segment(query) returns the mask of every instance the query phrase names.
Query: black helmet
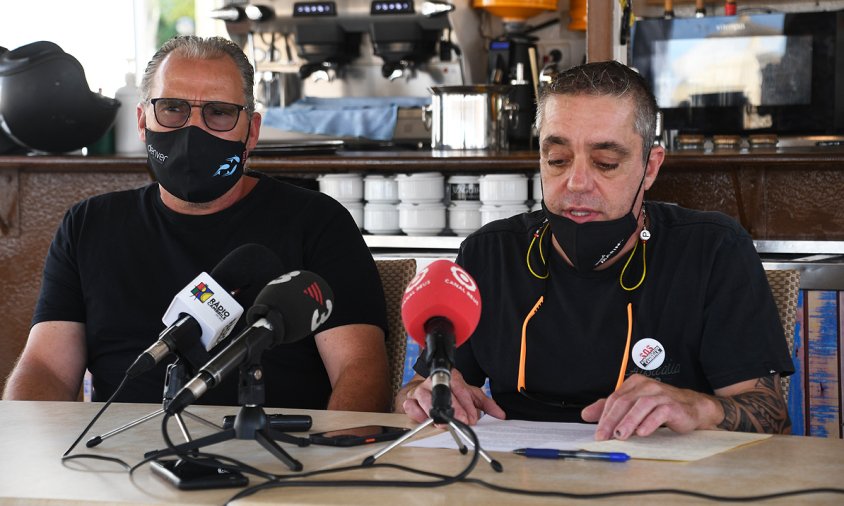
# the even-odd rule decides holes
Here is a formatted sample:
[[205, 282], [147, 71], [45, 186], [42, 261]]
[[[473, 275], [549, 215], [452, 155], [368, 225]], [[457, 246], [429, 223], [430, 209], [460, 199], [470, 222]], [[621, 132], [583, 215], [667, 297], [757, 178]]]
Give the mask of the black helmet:
[[[0, 154], [10, 154], [22, 151], [22, 148], [19, 146], [10, 138], [5, 134], [2, 128], [0, 128]], [[0, 46], [0, 56], [8, 51], [5, 47]]]
[[6, 134], [19, 145], [32, 150], [47, 152], [64, 152], [76, 150], [97, 141], [105, 134], [114, 121], [120, 102], [90, 91], [81, 63], [52, 42], [38, 41], [0, 54], [0, 125]]

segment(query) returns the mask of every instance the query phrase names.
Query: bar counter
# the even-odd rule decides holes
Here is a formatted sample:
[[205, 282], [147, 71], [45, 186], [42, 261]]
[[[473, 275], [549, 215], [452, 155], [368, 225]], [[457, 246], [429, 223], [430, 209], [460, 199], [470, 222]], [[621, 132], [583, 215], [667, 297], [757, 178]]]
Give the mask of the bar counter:
[[[391, 150], [329, 151], [317, 149], [309, 150], [264, 150], [260, 147], [250, 158], [251, 167], [256, 170], [291, 175], [311, 175], [327, 172], [407, 172], [434, 171], [468, 173], [534, 171], [539, 169], [538, 152], [531, 151], [501, 152], [471, 151]], [[720, 167], [733, 166], [750, 169], [786, 170], [792, 168], [807, 168], [844, 170], [844, 146], [830, 146], [817, 148], [799, 147], [773, 149], [735, 150], [685, 150], [668, 152], [662, 171], [716, 170]], [[37, 156], [15, 155], [0, 155], [0, 169], [23, 169], [30, 171], [82, 170], [87, 171], [146, 172], [145, 158], [110, 155], [49, 155]]]

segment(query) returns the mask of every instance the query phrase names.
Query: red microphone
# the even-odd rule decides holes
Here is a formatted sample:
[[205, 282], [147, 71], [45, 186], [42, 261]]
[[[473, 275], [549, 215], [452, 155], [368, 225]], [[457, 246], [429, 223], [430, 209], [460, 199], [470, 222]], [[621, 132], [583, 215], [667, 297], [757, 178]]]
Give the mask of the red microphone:
[[463, 268], [449, 260], [437, 260], [418, 272], [406, 289], [402, 301], [401, 314], [406, 329], [411, 337], [420, 345], [425, 346], [427, 333], [425, 326], [431, 318], [440, 317], [449, 320], [453, 325], [456, 346], [460, 346], [474, 331], [479, 321], [481, 310], [481, 299], [476, 282]]
[[448, 260], [437, 260], [423, 269], [410, 281], [402, 300], [402, 318], [406, 329], [412, 338], [425, 348], [425, 361], [429, 368], [432, 381], [432, 406], [430, 415], [436, 423], [446, 423], [454, 416], [451, 404], [450, 380], [455, 348], [467, 340], [477, 326], [481, 311], [481, 299], [476, 282], [463, 268]]

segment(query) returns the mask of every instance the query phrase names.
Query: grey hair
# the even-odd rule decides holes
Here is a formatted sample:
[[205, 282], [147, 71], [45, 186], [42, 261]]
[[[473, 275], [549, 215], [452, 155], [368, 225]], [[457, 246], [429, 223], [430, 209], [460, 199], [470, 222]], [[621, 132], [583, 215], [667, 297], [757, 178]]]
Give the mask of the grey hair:
[[220, 37], [177, 36], [166, 41], [154, 55], [147, 65], [141, 81], [140, 91], [142, 102], [148, 102], [151, 98], [151, 88], [154, 77], [162, 62], [168, 54], [173, 53], [186, 58], [210, 60], [228, 56], [234, 61], [238, 68], [242, 79], [243, 93], [245, 100], [246, 112], [250, 115], [255, 111], [254, 86], [254, 69], [241, 48], [230, 40]]
[[656, 135], [656, 118], [658, 110], [655, 98], [649, 89], [645, 80], [634, 70], [616, 61], [602, 61], [589, 63], [569, 69], [557, 75], [551, 83], [541, 88], [537, 101], [536, 126], [540, 132], [544, 118], [544, 107], [550, 96], [559, 95], [613, 96], [619, 98], [631, 97], [634, 104], [634, 131], [642, 137], [643, 163], [647, 164], [649, 154]]

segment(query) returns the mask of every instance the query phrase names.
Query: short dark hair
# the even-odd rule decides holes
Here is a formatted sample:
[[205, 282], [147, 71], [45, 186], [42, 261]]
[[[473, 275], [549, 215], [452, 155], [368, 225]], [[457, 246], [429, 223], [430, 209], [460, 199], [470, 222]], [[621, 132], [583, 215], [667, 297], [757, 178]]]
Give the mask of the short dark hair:
[[174, 53], [187, 58], [204, 59], [213, 59], [228, 56], [233, 60], [239, 70], [242, 80], [246, 111], [250, 115], [255, 111], [254, 88], [254, 69], [241, 48], [230, 40], [220, 37], [177, 36], [166, 41], [147, 64], [141, 83], [141, 100], [147, 102], [151, 99], [150, 92], [153, 79], [162, 62], [168, 54]]
[[658, 110], [655, 98], [649, 89], [645, 80], [633, 69], [616, 61], [602, 61], [589, 63], [574, 67], [560, 73], [548, 84], [541, 88], [537, 101], [536, 128], [541, 129], [544, 113], [544, 107], [549, 97], [555, 95], [576, 95], [609, 96], [620, 98], [630, 97], [634, 104], [634, 130], [643, 138], [643, 163], [647, 164], [647, 158], [656, 136], [656, 118]]

